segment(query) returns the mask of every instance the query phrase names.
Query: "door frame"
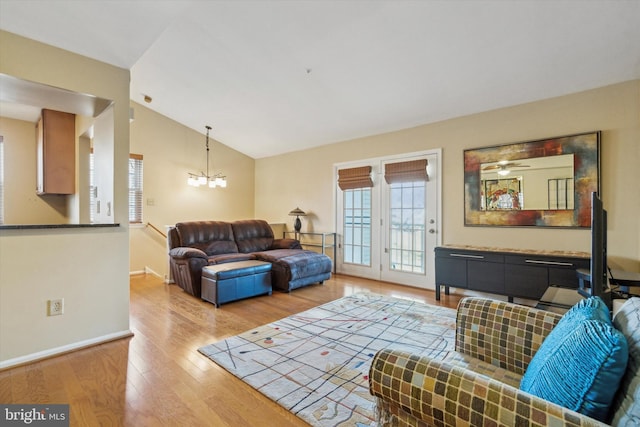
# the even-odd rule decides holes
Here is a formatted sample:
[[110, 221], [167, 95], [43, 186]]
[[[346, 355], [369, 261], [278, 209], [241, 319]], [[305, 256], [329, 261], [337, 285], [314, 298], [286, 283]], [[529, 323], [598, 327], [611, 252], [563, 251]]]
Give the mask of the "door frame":
[[[338, 163], [334, 163], [333, 203], [334, 221], [336, 232], [336, 273], [356, 275], [380, 281], [382, 256], [384, 246], [381, 220], [382, 216], [381, 212], [383, 200], [382, 190], [384, 177], [384, 173], [380, 166], [385, 162], [396, 161], [423, 156], [435, 156], [436, 160], [435, 165], [428, 164], [427, 168], [429, 176], [433, 176], [436, 182], [435, 188], [436, 194], [436, 215], [435, 224], [431, 224], [435, 230], [435, 238], [434, 247], [442, 245], [442, 148], [437, 148], [420, 151], [390, 155]], [[358, 167], [360, 166], [371, 166], [374, 185], [372, 189], [372, 252], [371, 256], [372, 264], [369, 270], [363, 268], [359, 275], [353, 272], [360, 269], [356, 268], [349, 272], [345, 273], [343, 269], [343, 260], [342, 212], [337, 209], [343, 205], [340, 199], [342, 193], [337, 184], [338, 174], [338, 169]], [[427, 248], [428, 252], [426, 262], [427, 277], [424, 289], [435, 289], [435, 254]]]
[[[380, 259], [380, 279], [389, 282], [429, 289], [435, 289], [435, 248], [441, 244], [439, 223], [441, 216], [440, 202], [441, 190], [441, 177], [439, 173], [440, 153], [431, 150], [414, 156], [405, 155], [397, 158], [385, 159], [383, 163], [393, 163], [399, 161], [407, 161], [428, 158], [427, 171], [429, 183], [424, 187], [427, 192], [427, 185], [430, 191], [426, 195], [425, 203], [429, 205], [434, 204], [433, 210], [435, 218], [425, 215], [425, 274], [389, 270], [389, 261], [390, 253], [387, 249], [389, 248], [389, 223], [390, 219], [388, 215], [389, 201], [389, 185], [382, 182], [381, 194], [382, 192], [380, 212], [381, 216], [380, 244], [382, 245]], [[434, 219], [434, 224], [429, 224], [429, 219]], [[433, 234], [428, 232], [434, 230]]]

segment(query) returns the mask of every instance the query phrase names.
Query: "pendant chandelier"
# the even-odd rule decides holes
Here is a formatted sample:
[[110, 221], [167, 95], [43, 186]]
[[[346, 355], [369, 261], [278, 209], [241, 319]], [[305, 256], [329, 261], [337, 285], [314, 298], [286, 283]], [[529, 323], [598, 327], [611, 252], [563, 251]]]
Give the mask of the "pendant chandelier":
[[226, 177], [220, 173], [212, 175], [209, 175], [209, 132], [212, 128], [207, 125], [206, 128], [206, 175], [204, 172], [196, 173], [188, 173], [188, 177], [187, 184], [195, 187], [206, 186], [213, 188], [218, 187], [225, 188], [227, 185]]

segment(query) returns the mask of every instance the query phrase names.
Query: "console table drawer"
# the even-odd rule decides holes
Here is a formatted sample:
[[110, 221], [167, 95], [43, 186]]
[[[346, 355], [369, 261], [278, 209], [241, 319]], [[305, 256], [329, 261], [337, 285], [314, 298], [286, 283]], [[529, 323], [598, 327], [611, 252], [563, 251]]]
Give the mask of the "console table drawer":
[[487, 253], [468, 251], [454, 251], [448, 251], [436, 252], [436, 256], [446, 257], [451, 258], [457, 259], [478, 261], [487, 262], [504, 263], [504, 258], [505, 258], [502, 254], [492, 253]]
[[466, 260], [451, 258], [438, 258], [436, 261], [437, 266], [435, 274], [436, 274], [436, 282], [460, 288], [467, 288], [467, 275]]
[[585, 267], [578, 267], [570, 269], [566, 268], [562, 269], [556, 268], [549, 268], [549, 285], [555, 285], [561, 287], [579, 288], [579, 282], [576, 271], [579, 268], [585, 268], [589, 270], [590, 266], [588, 262]]
[[548, 272], [547, 268], [536, 266], [507, 264], [505, 267], [505, 282], [509, 290], [509, 294], [518, 297], [536, 299], [540, 298], [544, 293], [548, 286]]
[[549, 257], [513, 255], [507, 255], [505, 258], [505, 262], [509, 264], [546, 267], [574, 269], [579, 268], [574, 260], [567, 258]]
[[505, 265], [502, 263], [478, 261], [468, 261], [467, 265], [468, 285], [469, 289], [485, 292], [503, 294], [505, 291]]

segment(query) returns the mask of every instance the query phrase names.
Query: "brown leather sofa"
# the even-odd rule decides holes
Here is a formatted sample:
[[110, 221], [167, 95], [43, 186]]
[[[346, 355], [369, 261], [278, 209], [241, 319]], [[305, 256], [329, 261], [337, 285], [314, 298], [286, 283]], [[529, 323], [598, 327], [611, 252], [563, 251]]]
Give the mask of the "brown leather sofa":
[[331, 259], [325, 255], [303, 249], [297, 239], [275, 239], [271, 228], [265, 220], [252, 219], [232, 222], [214, 221], [195, 221], [178, 223], [169, 229], [168, 239], [171, 273], [174, 281], [186, 292], [197, 297], [201, 297], [201, 283], [202, 267], [209, 265], [248, 260], [260, 260], [272, 263], [272, 285], [275, 289], [287, 292], [299, 287], [314, 283], [321, 283], [330, 278], [332, 269]]

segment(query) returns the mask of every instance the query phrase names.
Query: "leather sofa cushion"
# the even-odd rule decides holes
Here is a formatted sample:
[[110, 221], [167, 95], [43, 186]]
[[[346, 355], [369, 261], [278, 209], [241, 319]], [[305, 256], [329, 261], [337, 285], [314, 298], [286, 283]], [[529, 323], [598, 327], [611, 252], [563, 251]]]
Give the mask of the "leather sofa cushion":
[[225, 253], [209, 256], [208, 259], [209, 264], [220, 264], [232, 262], [244, 261], [254, 259], [253, 254], [235, 253]]
[[209, 243], [204, 251], [208, 255], [213, 255], [233, 253], [237, 253], [238, 251], [237, 245], [231, 241], [215, 241]]
[[263, 220], [254, 219], [250, 220], [244, 220], [236, 221], [231, 224], [233, 231], [233, 235], [239, 252], [244, 253], [263, 251], [271, 249], [274, 240], [273, 231], [267, 222]]
[[327, 256], [310, 250], [286, 249], [279, 249], [254, 254], [255, 258], [261, 260], [281, 265], [284, 269], [288, 270], [289, 280], [293, 280], [331, 272], [332, 266], [331, 259]]
[[[312, 252], [308, 251], [296, 249], [276, 249], [260, 252], [256, 252], [253, 254], [254, 258], [260, 260], [273, 263], [283, 258], [293, 256], [297, 254], [302, 254], [304, 258], [308, 255], [303, 254], [303, 252]], [[311, 253], [316, 254], [315, 251]]]
[[187, 247], [193, 247], [201, 250], [209, 256], [228, 253], [238, 253], [238, 248], [234, 240], [233, 230], [230, 223], [218, 221], [194, 221], [190, 222], [177, 223], [175, 228], [180, 239], [180, 246]]

